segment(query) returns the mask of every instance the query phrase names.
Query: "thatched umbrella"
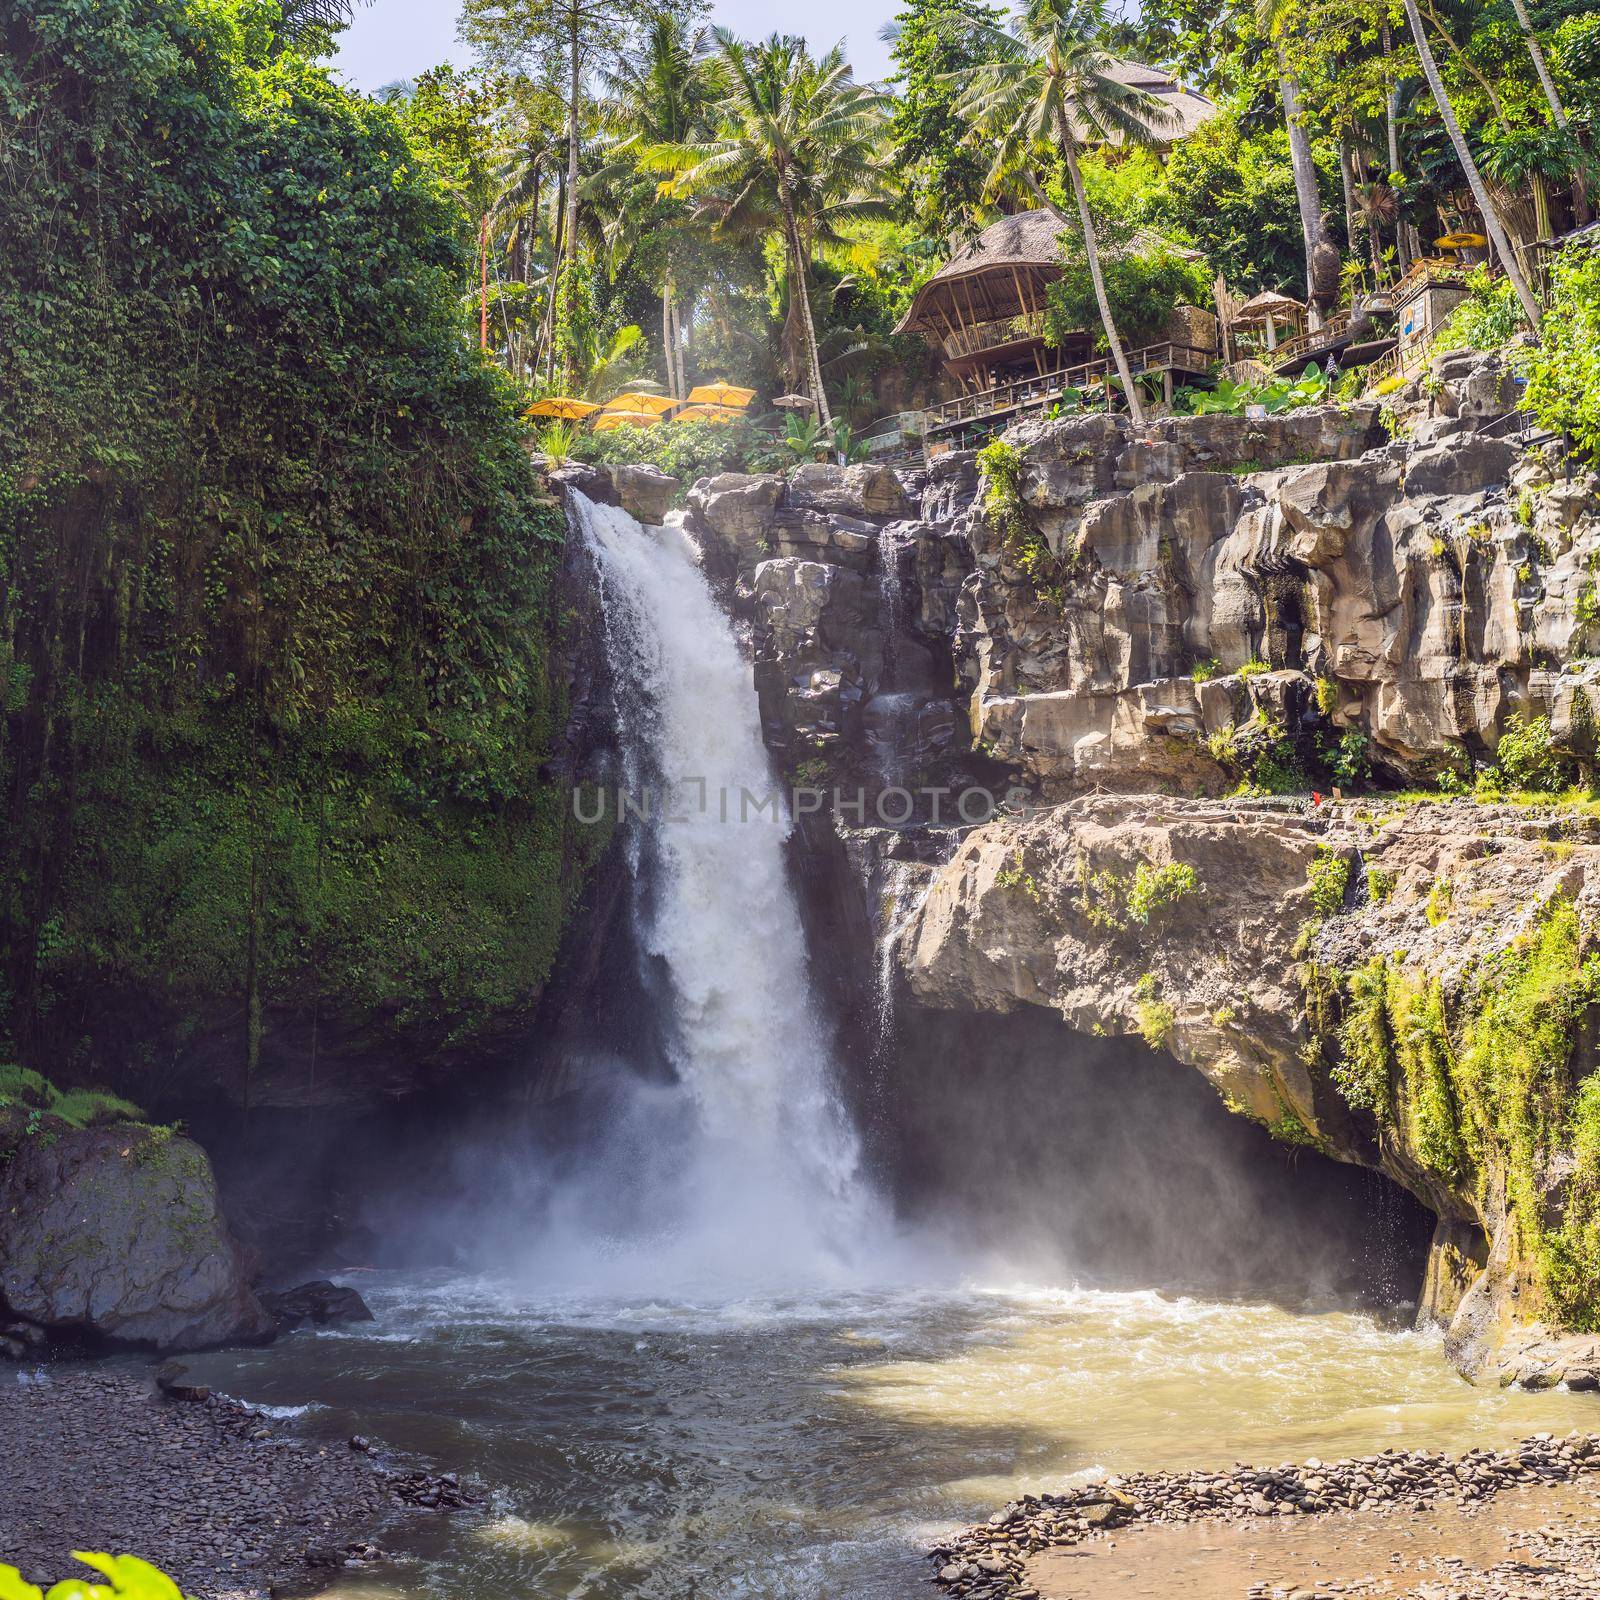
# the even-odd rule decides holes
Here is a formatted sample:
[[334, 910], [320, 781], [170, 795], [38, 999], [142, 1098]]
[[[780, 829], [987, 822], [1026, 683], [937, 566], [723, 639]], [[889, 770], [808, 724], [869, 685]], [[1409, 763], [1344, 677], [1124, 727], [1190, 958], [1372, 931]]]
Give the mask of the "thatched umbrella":
[[1274, 350], [1277, 344], [1276, 324], [1280, 321], [1299, 327], [1306, 312], [1303, 303], [1273, 291], [1263, 291], [1247, 301], [1233, 314], [1233, 327], [1264, 326], [1266, 331], [1266, 345], [1268, 350]]

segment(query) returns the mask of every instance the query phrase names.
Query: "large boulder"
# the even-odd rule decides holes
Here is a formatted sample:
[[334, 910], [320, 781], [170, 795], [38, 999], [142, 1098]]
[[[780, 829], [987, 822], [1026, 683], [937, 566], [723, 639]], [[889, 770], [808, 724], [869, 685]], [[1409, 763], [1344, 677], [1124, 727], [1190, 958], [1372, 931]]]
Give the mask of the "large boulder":
[[207, 1155], [193, 1141], [165, 1130], [125, 1123], [79, 1130], [48, 1116], [31, 1130], [16, 1121], [0, 1144], [12, 1147], [0, 1170], [0, 1312], [44, 1330], [52, 1339], [179, 1350], [271, 1338], [275, 1326], [249, 1286], [249, 1263], [222, 1215]]
[[642, 524], [660, 525], [680, 488], [678, 479], [653, 466], [634, 464], [613, 466], [611, 476], [622, 508]]

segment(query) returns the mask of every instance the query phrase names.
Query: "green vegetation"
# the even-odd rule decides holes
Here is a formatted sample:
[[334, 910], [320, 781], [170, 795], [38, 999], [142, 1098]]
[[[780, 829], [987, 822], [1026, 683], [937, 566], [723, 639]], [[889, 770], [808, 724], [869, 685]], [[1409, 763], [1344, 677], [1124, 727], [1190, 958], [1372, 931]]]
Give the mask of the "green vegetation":
[[1600, 256], [1591, 251], [1573, 250], [1560, 252], [1552, 263], [1550, 308], [1542, 329], [1540, 345], [1528, 355], [1525, 365], [1527, 379], [1526, 404], [1543, 426], [1571, 436], [1579, 449], [1592, 457], [1600, 454]]
[[1109, 869], [1090, 870], [1085, 862], [1080, 868], [1079, 893], [1073, 904], [1093, 927], [1126, 933], [1134, 924], [1145, 928], [1184, 898], [1205, 892], [1196, 870], [1189, 863], [1167, 862], [1159, 866], [1141, 860], [1131, 874]]
[[1498, 787], [1538, 794], [1558, 794], [1571, 785], [1574, 769], [1572, 761], [1555, 747], [1549, 717], [1526, 718], [1519, 713], [1508, 718], [1496, 749], [1496, 766], [1492, 782]]
[[531, 475], [510, 382], [461, 340], [460, 302], [471, 267], [456, 200], [413, 150], [393, 109], [348, 94], [277, 35], [277, 9], [258, 0], [24, 1], [11, 9], [0, 87], [9, 109], [0, 210], [0, 319], [8, 329], [0, 432], [13, 446], [0, 473], [0, 787], [7, 810], [0, 843], [0, 1030], [30, 1062], [80, 1081], [109, 1073], [219, 1028], [236, 1037], [240, 1092], [245, 1095], [270, 1014], [338, 1006], [346, 1034], [430, 1057], [479, 1045], [532, 1006], [551, 962], [573, 876], [562, 795], [539, 775], [561, 708], [550, 684], [551, 584], [564, 527]]
[[1136, 1027], [1142, 1039], [1153, 1050], [1164, 1049], [1168, 1043], [1176, 1020], [1175, 1007], [1159, 997], [1159, 982], [1153, 973], [1144, 973], [1135, 985], [1133, 993]]
[[1015, 447], [997, 438], [978, 451], [977, 462], [983, 489], [983, 512], [991, 527], [1001, 534], [1005, 550], [1038, 596], [1060, 606], [1064, 601], [1065, 581], [1072, 564], [1055, 555], [1029, 518], [1021, 496], [1022, 457]]
[[1254, 384], [1222, 378], [1210, 389], [1186, 387], [1179, 389], [1174, 396], [1174, 410], [1199, 415], [1217, 414], [1244, 415], [1250, 406], [1260, 406], [1269, 416], [1321, 403], [1327, 394], [1328, 379], [1314, 361], [1297, 378], [1276, 378]]
[[1495, 350], [1504, 346], [1523, 326], [1523, 314], [1514, 289], [1504, 277], [1491, 277], [1487, 268], [1478, 267], [1468, 277], [1469, 296], [1452, 314], [1436, 341], [1437, 349]]
[[[1569, 899], [1552, 902], [1531, 931], [1468, 971], [1453, 995], [1406, 967], [1404, 956], [1376, 957], [1349, 975], [1333, 1081], [1351, 1107], [1370, 1113], [1442, 1183], [1471, 1186], [1485, 1205], [1503, 1182], [1521, 1256], [1530, 1262], [1552, 1311], [1566, 1324], [1591, 1329], [1600, 1325], [1593, 1287], [1600, 1264], [1600, 1092], [1595, 1089], [1593, 1020], [1600, 993], [1600, 957], [1585, 947], [1576, 908]], [[1555, 1201], [1549, 1192], [1551, 1151], [1570, 1152]]]
[[1186, 896], [1201, 893], [1202, 889], [1198, 875], [1190, 863], [1170, 862], [1157, 866], [1141, 860], [1137, 866], [1126, 896], [1128, 914], [1131, 920], [1141, 925], [1148, 925], [1153, 917]]
[[26, 1115], [37, 1113], [59, 1119], [72, 1128], [79, 1129], [107, 1122], [144, 1120], [144, 1113], [137, 1105], [108, 1091], [93, 1089], [62, 1091], [37, 1072], [12, 1065], [0, 1064], [0, 1114], [9, 1109], [20, 1110]]
[[1336, 915], [1343, 908], [1348, 888], [1351, 866], [1349, 858], [1320, 846], [1308, 868], [1307, 875], [1311, 901], [1316, 910], [1324, 917]]
[[45, 1590], [25, 1582], [17, 1568], [0, 1563], [0, 1600], [184, 1600], [176, 1584], [156, 1567], [134, 1556], [75, 1551], [72, 1557], [105, 1577], [107, 1583], [95, 1583], [76, 1577], [64, 1579]]
[[[1103, 242], [1116, 243], [1117, 249], [1103, 258], [1104, 289], [1116, 324], [1135, 347], [1162, 338], [1174, 308], [1181, 303], [1203, 303], [1211, 295], [1205, 270], [1167, 246], [1155, 245], [1140, 251], [1133, 247], [1125, 229]], [[1084, 250], [1075, 238], [1063, 250], [1064, 271], [1047, 291], [1044, 324], [1047, 340], [1060, 345], [1075, 332], [1100, 326], [1095, 287]]]

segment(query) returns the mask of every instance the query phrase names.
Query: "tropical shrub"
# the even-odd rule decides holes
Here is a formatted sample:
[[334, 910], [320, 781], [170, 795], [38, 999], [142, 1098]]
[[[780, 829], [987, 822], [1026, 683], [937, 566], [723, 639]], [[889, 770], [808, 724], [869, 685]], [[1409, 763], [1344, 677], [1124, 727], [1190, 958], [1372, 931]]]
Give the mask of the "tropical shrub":
[[1551, 267], [1551, 293], [1538, 347], [1526, 357], [1526, 404], [1543, 426], [1570, 435], [1580, 451], [1600, 456], [1600, 252], [1570, 249], [1559, 253]]
[[1439, 350], [1463, 349], [1498, 350], [1525, 326], [1525, 318], [1514, 289], [1507, 277], [1491, 275], [1486, 266], [1478, 266], [1468, 277], [1469, 297], [1457, 307], [1439, 334], [1438, 345]]
[[71, 1577], [61, 1580], [46, 1590], [25, 1582], [17, 1568], [0, 1563], [0, 1600], [185, 1600], [176, 1584], [156, 1566], [130, 1555], [113, 1556], [103, 1553], [75, 1551], [72, 1557], [103, 1575], [109, 1581], [97, 1584], [85, 1578]]

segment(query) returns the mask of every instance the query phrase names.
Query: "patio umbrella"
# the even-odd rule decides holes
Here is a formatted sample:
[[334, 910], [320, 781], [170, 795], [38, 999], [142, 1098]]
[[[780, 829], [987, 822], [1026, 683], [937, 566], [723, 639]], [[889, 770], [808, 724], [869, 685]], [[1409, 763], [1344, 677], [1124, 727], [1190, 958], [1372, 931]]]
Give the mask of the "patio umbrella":
[[538, 399], [524, 412], [527, 418], [551, 418], [565, 420], [579, 420], [599, 410], [598, 404], [576, 398], [560, 396], [552, 396]]
[[725, 405], [698, 403], [688, 405], [674, 417], [672, 421], [698, 421], [710, 423], [728, 423], [736, 420], [743, 414], [741, 408]]
[[797, 394], [787, 394], [774, 397], [772, 403], [774, 407], [789, 410], [816, 410], [816, 402], [808, 396]]
[[651, 427], [661, 422], [660, 412], [644, 411], [620, 411], [602, 410], [593, 420], [592, 431], [597, 432], [607, 431], [622, 426]]
[[627, 391], [613, 397], [600, 409], [607, 414], [623, 412], [632, 413], [647, 413], [655, 416], [672, 409], [680, 403], [675, 397], [651, 394], [638, 391]]
[[1264, 291], [1251, 298], [1238, 308], [1232, 319], [1233, 327], [1265, 325], [1267, 349], [1276, 349], [1277, 322], [1295, 322], [1302, 316], [1305, 308], [1301, 302], [1273, 291]]
[[709, 405], [721, 407], [740, 408], [747, 406], [754, 397], [756, 390], [719, 382], [694, 386], [687, 396], [687, 403]]
[[1462, 230], [1454, 230], [1435, 240], [1436, 247], [1448, 250], [1475, 249], [1487, 247], [1488, 241], [1483, 234]]

